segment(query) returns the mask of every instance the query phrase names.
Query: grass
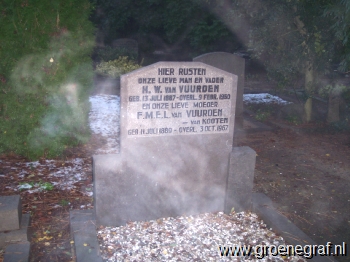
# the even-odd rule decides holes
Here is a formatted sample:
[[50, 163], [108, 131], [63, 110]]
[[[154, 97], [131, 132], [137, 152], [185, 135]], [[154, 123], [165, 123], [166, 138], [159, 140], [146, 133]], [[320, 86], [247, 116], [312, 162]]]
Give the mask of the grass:
[[255, 115], [255, 119], [259, 121], [266, 121], [271, 115], [272, 114], [268, 111], [266, 111], [259, 109], [258, 109]]
[[60, 200], [59, 204], [62, 206], [68, 206], [69, 202], [69, 201], [65, 199], [61, 199], [63, 200]]
[[50, 191], [54, 189], [54, 185], [48, 182], [45, 182], [39, 181], [39, 183], [33, 182], [27, 182], [19, 183], [18, 189], [20, 190], [31, 189], [34, 187], [35, 188], [40, 188], [38, 189], [43, 190]]
[[300, 125], [302, 123], [299, 118], [300, 117], [294, 116], [287, 116], [285, 119], [285, 120], [294, 125]]

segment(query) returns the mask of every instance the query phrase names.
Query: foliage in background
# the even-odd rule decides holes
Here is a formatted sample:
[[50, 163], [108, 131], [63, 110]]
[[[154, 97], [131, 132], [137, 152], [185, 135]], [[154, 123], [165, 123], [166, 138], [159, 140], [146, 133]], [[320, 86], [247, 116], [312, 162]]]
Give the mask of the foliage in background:
[[331, 19], [332, 24], [331, 28], [334, 33], [337, 40], [340, 41], [341, 45], [339, 45], [340, 54], [340, 62], [338, 68], [338, 70], [342, 72], [346, 72], [350, 70], [350, 10], [350, 2], [347, 0], [334, 0], [328, 4], [323, 15], [326, 19]]
[[325, 6], [328, 1], [309, 1], [305, 0], [301, 1], [293, 0], [278, 1], [274, 0], [264, 1], [248, 1], [234, 0], [235, 5], [233, 15], [244, 17], [249, 24], [250, 31], [248, 46], [252, 53], [253, 57], [258, 59], [264, 64], [270, 78], [278, 83], [281, 88], [292, 85], [296, 79], [305, 74], [305, 63], [310, 62], [314, 71], [323, 71], [328, 68], [329, 60], [334, 54], [334, 41], [328, 31], [330, 24], [322, 15]]
[[339, 84], [335, 84], [335, 86], [329, 85], [327, 85], [319, 89], [319, 92], [320, 96], [327, 98], [331, 92], [332, 92], [336, 93], [340, 95], [344, 93], [348, 88], [344, 85]]
[[120, 57], [126, 56], [127, 57], [131, 60], [136, 62], [138, 57], [136, 53], [132, 52], [131, 51], [124, 48], [113, 48], [109, 46], [104, 46], [106, 47], [101, 47], [95, 48], [94, 52], [95, 54], [95, 60], [99, 62], [103, 62], [102, 61], [106, 62], [117, 59]]
[[88, 118], [89, 106], [88, 97], [92, 82], [93, 70], [90, 56], [93, 45], [93, 35], [94, 27], [88, 19], [93, 6], [86, 0], [58, 1], [38, 1], [30, 0], [22, 2], [18, 1], [2, 0], [1, 6], [0, 22], [1, 26], [0, 37], [0, 118], [0, 154], [12, 152], [32, 159], [36, 159], [43, 156], [48, 157], [55, 157], [60, 155], [66, 147], [84, 142], [89, 138]]
[[[185, 0], [160, 0], [144, 1], [122, 0], [94, 0], [96, 7], [96, 11], [92, 17], [92, 20], [95, 24], [103, 33], [105, 37], [105, 44], [109, 44], [115, 39], [129, 37], [138, 40], [141, 51], [151, 52], [155, 50], [155, 44], [171, 51], [181, 49], [186, 46], [192, 48], [197, 55], [204, 52], [215, 51], [228, 51], [234, 52], [239, 44], [233, 33], [221, 22], [220, 18], [215, 17], [210, 11], [202, 7], [200, 0], [191, 1]], [[218, 50], [217, 46], [218, 42], [224, 42], [229, 43], [227, 50]]]
[[[308, 0], [254, 0], [250, 1], [238, 0], [202, 0], [203, 4], [211, 7], [214, 13], [224, 21], [226, 26], [238, 34], [249, 49], [253, 57], [257, 59], [264, 65], [269, 77], [277, 82], [280, 88], [287, 88], [295, 85], [297, 79], [304, 79], [304, 85], [306, 100], [303, 107], [304, 111], [303, 121], [308, 122], [312, 120], [312, 102], [316, 89], [318, 75], [333, 73], [334, 63], [338, 63], [340, 51], [345, 49], [339, 49], [340, 39], [335, 37], [334, 30], [334, 20], [324, 17], [324, 11], [331, 7], [341, 8], [341, 5], [350, 5], [348, 1], [341, 0], [337, 1], [327, 0], [314, 1]], [[348, 35], [349, 13], [343, 10], [341, 18], [336, 21], [344, 26], [338, 28], [344, 35]], [[235, 25], [241, 24], [244, 31], [250, 31], [247, 38]], [[338, 106], [333, 104], [327, 108], [330, 112]], [[330, 16], [335, 14], [329, 12]]]
[[132, 60], [131, 60], [127, 57], [123, 56], [111, 61], [99, 63], [96, 67], [96, 72], [103, 75], [112, 77], [114, 78], [119, 77], [123, 74], [130, 72], [139, 68], [141, 68], [142, 67]]
[[[347, 90], [342, 93], [342, 97], [344, 100], [348, 109], [350, 110], [350, 88], [347, 89]], [[350, 116], [349, 119], [350, 121]]]
[[[199, 53], [217, 51], [217, 41], [225, 39], [231, 42], [232, 51], [243, 45], [251, 49], [251, 53], [265, 65], [271, 78], [277, 81], [281, 88], [293, 84], [295, 79], [304, 75], [305, 61], [310, 62], [316, 71], [323, 72], [330, 69], [330, 65], [340, 62], [340, 70], [347, 70], [346, 62], [350, 60], [350, 46], [348, 41], [350, 32], [350, 4], [348, 0], [322, 0], [318, 1], [304, 0], [249, 0], [192, 0], [188, 1], [162, 0], [139, 1], [127, 0], [93, 0], [96, 5], [96, 11], [91, 18], [104, 34], [107, 45], [114, 39], [122, 37], [144, 37], [151, 40], [155, 40], [154, 35], [169, 47], [176, 47], [189, 45]], [[338, 59], [341, 54], [342, 60]], [[240, 36], [239, 40], [235, 35]], [[220, 51], [230, 51], [221, 49]]]

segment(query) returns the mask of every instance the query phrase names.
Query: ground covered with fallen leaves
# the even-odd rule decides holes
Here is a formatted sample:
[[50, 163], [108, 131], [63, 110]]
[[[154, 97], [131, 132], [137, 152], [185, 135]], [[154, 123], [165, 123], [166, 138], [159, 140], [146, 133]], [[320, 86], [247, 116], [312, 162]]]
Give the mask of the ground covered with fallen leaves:
[[[20, 194], [22, 201], [22, 212], [31, 214], [31, 224], [29, 229], [31, 246], [31, 261], [73, 261], [72, 245], [69, 230], [69, 210], [74, 209], [93, 209], [92, 161], [91, 157], [93, 152], [102, 147], [106, 142], [104, 138], [97, 135], [93, 135], [89, 144], [76, 148], [72, 148], [67, 150], [63, 159], [40, 159], [39, 161], [31, 162], [23, 158], [13, 155], [4, 155], [0, 156], [0, 195], [4, 196]], [[0, 261], [2, 261], [2, 252], [0, 255]]]
[[305, 133], [306, 127], [299, 129], [305, 132], [300, 134], [289, 130], [279, 129], [269, 132], [265, 132], [248, 134], [239, 144], [247, 145], [254, 149], [257, 153], [254, 191], [263, 192], [273, 200], [279, 212], [286, 216], [295, 224], [319, 244], [325, 244], [329, 241], [335, 244], [350, 243], [350, 135], [346, 133], [328, 134], [314, 133]]

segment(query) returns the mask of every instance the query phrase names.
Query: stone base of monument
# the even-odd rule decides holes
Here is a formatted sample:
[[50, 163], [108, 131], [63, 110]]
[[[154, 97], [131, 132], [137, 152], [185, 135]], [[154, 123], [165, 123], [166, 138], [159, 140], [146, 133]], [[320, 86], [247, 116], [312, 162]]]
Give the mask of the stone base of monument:
[[[223, 211], [229, 214], [233, 207], [236, 212], [251, 210], [252, 206], [251, 201], [251, 194], [253, 185], [255, 162], [256, 155], [255, 151], [248, 147], [238, 147], [233, 149], [229, 156], [228, 174], [223, 182], [225, 186], [223, 188], [199, 179], [193, 184], [200, 188], [202, 184], [206, 187], [200, 191], [194, 187], [189, 188], [188, 184], [193, 181], [186, 182], [186, 174], [182, 174], [184, 183], [174, 183], [178, 177], [168, 178], [149, 176], [128, 167], [119, 154], [103, 155], [97, 155], [93, 156], [94, 199], [94, 205], [97, 225], [112, 226], [120, 226], [124, 225], [129, 221], [144, 221], [166, 217], [173, 217], [183, 215], [194, 215], [207, 212], [214, 212]], [[141, 164], [140, 169], [148, 167]]]
[[30, 244], [28, 241], [28, 227], [30, 223], [30, 214], [22, 214], [21, 209], [21, 200], [19, 195], [15, 195], [11, 196], [0, 196], [0, 249], [5, 249], [4, 261], [29, 261], [29, 256]]

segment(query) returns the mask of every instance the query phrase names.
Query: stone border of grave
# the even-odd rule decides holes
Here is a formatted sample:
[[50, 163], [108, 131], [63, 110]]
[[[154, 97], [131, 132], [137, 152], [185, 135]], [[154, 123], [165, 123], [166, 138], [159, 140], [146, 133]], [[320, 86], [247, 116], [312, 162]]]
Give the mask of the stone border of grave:
[[93, 212], [93, 210], [71, 210], [70, 213], [70, 231], [71, 237], [74, 242], [74, 247], [75, 257], [77, 262], [101, 262], [103, 261], [100, 255], [99, 245], [97, 237], [96, 222]]
[[[301, 246], [310, 245], [317, 245], [317, 243], [308, 236], [300, 229], [284, 216], [278, 212], [276, 210], [271, 199], [263, 193], [253, 193], [253, 207], [252, 211], [258, 215], [264, 222], [268, 227], [271, 227], [274, 232], [282, 236], [287, 243], [293, 245], [303, 245]], [[318, 262], [327, 262], [331, 261], [336, 262], [334, 258], [329, 256], [325, 257], [315, 256], [310, 260]]]
[[3, 248], [5, 250], [4, 255], [4, 262], [19, 261], [29, 261], [30, 251], [30, 243], [28, 240], [28, 228], [30, 224], [30, 214], [22, 214], [22, 208], [21, 199], [19, 195], [13, 195], [11, 196], [0, 196], [0, 248]]
[[[100, 251], [97, 236], [96, 221], [93, 214], [93, 210], [72, 210], [70, 213], [70, 223], [71, 237], [74, 241], [74, 249], [76, 260], [78, 262], [97, 262], [104, 261], [100, 255]], [[252, 211], [258, 215], [274, 232], [282, 236], [287, 243], [293, 245], [316, 245], [316, 242], [314, 241], [284, 216], [278, 213], [269, 197], [262, 193], [253, 193], [253, 200]], [[332, 257], [326, 257], [314, 256], [310, 261], [321, 262], [331, 261], [336, 262], [337, 260]]]

